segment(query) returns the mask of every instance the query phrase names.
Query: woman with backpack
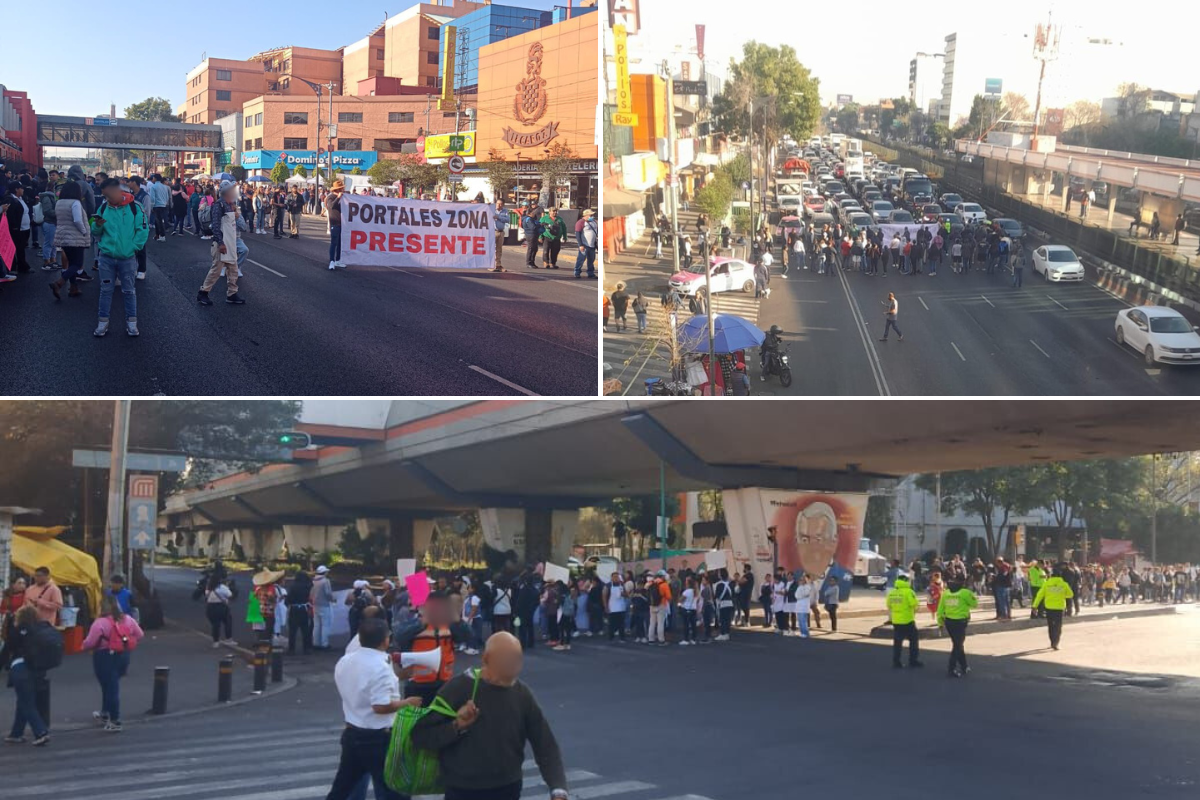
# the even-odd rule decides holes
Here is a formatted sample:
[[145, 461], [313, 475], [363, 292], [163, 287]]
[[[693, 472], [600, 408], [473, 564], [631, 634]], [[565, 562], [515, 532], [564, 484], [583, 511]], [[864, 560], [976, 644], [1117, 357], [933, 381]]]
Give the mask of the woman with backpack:
[[119, 693], [119, 681], [127, 672], [131, 653], [143, 636], [143, 631], [133, 618], [123, 613], [114, 596], [105, 596], [102, 605], [103, 613], [93, 623], [82, 645], [83, 650], [93, 650], [93, 667], [102, 692], [102, 709], [93, 713], [93, 717], [104, 724], [104, 730], [108, 732], [121, 732]]
[[42, 652], [52, 649], [40, 646], [52, 637], [58, 637], [57, 655], [60, 662], [62, 653], [61, 637], [50, 623], [42, 621], [34, 607], [25, 605], [16, 612], [11, 638], [7, 639], [5, 649], [11, 658], [8, 683], [16, 695], [16, 704], [13, 723], [9, 735], [3, 740], [8, 744], [25, 743], [24, 732], [27, 725], [33, 733], [32, 746], [43, 746], [49, 742], [49, 727], [43, 715], [49, 704], [49, 683], [45, 674], [46, 665], [38, 661], [45, 657]]

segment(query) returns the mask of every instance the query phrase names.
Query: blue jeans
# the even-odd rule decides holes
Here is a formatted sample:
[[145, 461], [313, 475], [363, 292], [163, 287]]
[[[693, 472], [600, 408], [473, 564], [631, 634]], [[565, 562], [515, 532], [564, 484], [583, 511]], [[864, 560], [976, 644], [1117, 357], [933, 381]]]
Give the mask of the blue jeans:
[[31, 728], [34, 736], [39, 737], [48, 733], [48, 725], [38, 712], [37, 693], [38, 676], [22, 662], [10, 668], [9, 685], [13, 688], [16, 695], [16, 706], [13, 723], [10, 734], [14, 738], [22, 736], [27, 725]]
[[136, 258], [132, 256], [125, 259], [118, 259], [100, 252], [99, 259], [99, 272], [101, 280], [99, 295], [99, 319], [105, 320], [109, 319], [114, 283], [118, 277], [121, 281], [121, 291], [123, 296], [125, 315], [127, 319], [136, 318], [136, 294], [135, 290]]
[[43, 261], [50, 261], [53, 255], [53, 242], [56, 232], [56, 224], [47, 221], [43, 223], [42, 228], [43, 239], [42, 242], [42, 255]]
[[314, 610], [314, 645], [319, 648], [325, 648], [329, 647], [329, 638], [332, 627], [333, 614], [331, 605], [321, 606], [317, 605]]
[[580, 277], [585, 263], [586, 263], [589, 278], [595, 276], [595, 262], [597, 249], [593, 247], [591, 248], [583, 247], [578, 254], [574, 273], [576, 277]]
[[894, 329], [898, 336], [902, 338], [902, 334], [896, 323], [895, 319], [888, 317], [886, 320], [884, 333], [882, 338], [887, 339], [890, 330]]
[[1014, 269], [1013, 284], [1012, 284], [1014, 288], [1023, 286], [1023, 268], [1019, 266]]
[[94, 673], [100, 685], [102, 696], [101, 710], [112, 722], [120, 722], [119, 686], [121, 677], [126, 673], [129, 663], [129, 652], [116, 653], [106, 650], [98, 650], [93, 653], [93, 665]]
[[257, 213], [257, 223], [255, 227], [255, 231], [264, 229], [267, 210], [266, 206], [258, 208]]
[[238, 238], [236, 243], [237, 259], [238, 268], [240, 269], [248, 256], [249, 250], [247, 245], [243, 242], [241, 238]]
[[999, 618], [1009, 618], [1011, 615], [1010, 602], [1010, 595], [1011, 589], [1008, 587], [996, 587], [996, 613]]
[[330, 261], [340, 261], [341, 257], [341, 230], [342, 226], [339, 224], [330, 224], [330, 246], [329, 250], [330, 256]]
[[801, 637], [809, 637], [809, 626], [808, 622], [809, 618], [809, 611], [799, 611], [796, 615], [798, 621]]

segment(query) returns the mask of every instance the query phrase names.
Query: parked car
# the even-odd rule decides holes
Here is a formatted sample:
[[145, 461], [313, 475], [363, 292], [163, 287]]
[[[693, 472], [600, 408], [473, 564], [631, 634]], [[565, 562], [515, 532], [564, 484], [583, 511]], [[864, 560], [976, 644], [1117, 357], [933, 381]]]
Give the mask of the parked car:
[[1158, 363], [1179, 364], [1200, 364], [1200, 335], [1192, 324], [1176, 310], [1163, 306], [1142, 306], [1119, 311], [1115, 321], [1115, 336], [1118, 344], [1127, 345], [1142, 353], [1147, 365]]
[[1062, 245], [1045, 245], [1033, 251], [1033, 267], [1035, 274], [1040, 274], [1048, 281], [1060, 282], [1065, 281], [1082, 281], [1086, 274], [1085, 269], [1072, 249]]
[[[754, 265], [742, 260], [723, 257], [712, 258], [709, 281], [712, 293], [740, 290], [744, 292], [754, 291]], [[703, 294], [705, 287], [705, 277], [702, 272], [682, 271], [670, 277], [669, 286], [687, 296], [692, 296], [698, 293]]]

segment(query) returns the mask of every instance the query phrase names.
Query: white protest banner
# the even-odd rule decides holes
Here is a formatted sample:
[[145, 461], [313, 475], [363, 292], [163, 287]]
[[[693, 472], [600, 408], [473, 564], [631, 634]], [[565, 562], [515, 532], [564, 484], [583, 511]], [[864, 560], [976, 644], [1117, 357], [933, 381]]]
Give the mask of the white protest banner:
[[570, 576], [568, 568], [546, 562], [543, 576], [546, 583], [551, 584], [557, 581], [562, 581], [564, 584], [569, 583]]
[[416, 558], [400, 558], [396, 560], [397, 570], [397, 578], [402, 581], [408, 576], [416, 573]]
[[484, 204], [440, 202], [346, 194], [341, 199], [342, 224], [341, 239], [342, 258], [347, 264], [356, 265], [420, 268], [491, 269], [495, 264], [492, 209]]

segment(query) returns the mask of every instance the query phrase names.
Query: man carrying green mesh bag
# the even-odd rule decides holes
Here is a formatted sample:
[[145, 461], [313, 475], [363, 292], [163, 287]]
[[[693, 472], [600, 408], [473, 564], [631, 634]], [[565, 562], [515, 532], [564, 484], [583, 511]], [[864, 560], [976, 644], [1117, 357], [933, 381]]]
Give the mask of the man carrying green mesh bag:
[[428, 786], [391, 784], [391, 788], [409, 793], [444, 793], [445, 800], [519, 800], [521, 793], [525, 746], [528, 742], [552, 800], [568, 800], [565, 772], [559, 747], [548, 723], [530, 689], [518, 680], [524, 661], [519, 641], [509, 633], [499, 632], [489, 638], [484, 649], [482, 670], [462, 674], [450, 680], [439, 692], [429, 709], [404, 709], [396, 716], [398, 729], [411, 714], [418, 717], [409, 724], [407, 737], [393, 736], [393, 747], [389, 754], [389, 777], [403, 770], [394, 770], [390, 759], [399, 754], [396, 738], [402, 738], [409, 746], [430, 756], [435, 753], [441, 776], [431, 776], [432, 766], [427, 759], [423, 764], [426, 779], [432, 777], [432, 789]]

